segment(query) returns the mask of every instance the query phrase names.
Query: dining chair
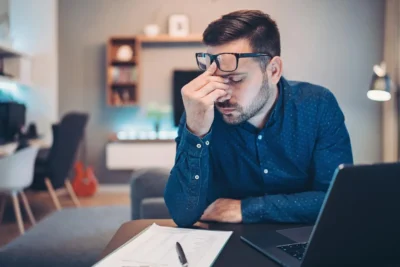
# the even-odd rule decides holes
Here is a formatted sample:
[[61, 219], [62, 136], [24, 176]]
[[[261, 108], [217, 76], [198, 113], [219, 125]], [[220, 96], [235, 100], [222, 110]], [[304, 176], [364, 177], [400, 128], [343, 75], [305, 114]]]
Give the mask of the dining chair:
[[22, 235], [25, 232], [18, 197], [20, 194], [22, 202], [31, 223], [33, 226], [36, 222], [25, 194], [23, 190], [27, 188], [33, 183], [34, 165], [39, 148], [34, 146], [19, 150], [12, 154], [0, 158], [0, 194], [2, 194], [2, 198], [0, 200], [0, 223], [1, 223], [8, 195], [11, 196], [12, 201], [15, 214], [19, 230]]
[[74, 164], [79, 147], [79, 145], [83, 138], [84, 132], [89, 116], [85, 113], [72, 112], [65, 115], [62, 119], [60, 123], [52, 125], [53, 135], [53, 144], [47, 153], [42, 153], [41, 158], [38, 158], [35, 165], [34, 178], [33, 182], [29, 189], [37, 191], [47, 190], [48, 191], [57, 210], [62, 208], [55, 190], [62, 188], [66, 188], [72, 200], [76, 207], [80, 207], [80, 203], [68, 178]]

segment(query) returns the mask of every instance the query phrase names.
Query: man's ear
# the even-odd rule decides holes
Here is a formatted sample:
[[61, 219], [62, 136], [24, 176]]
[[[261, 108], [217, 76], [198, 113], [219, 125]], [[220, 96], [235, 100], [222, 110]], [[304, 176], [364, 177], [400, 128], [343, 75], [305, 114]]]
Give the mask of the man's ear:
[[281, 57], [277, 56], [273, 57], [268, 65], [268, 70], [271, 75], [271, 79], [270, 79], [272, 84], [278, 84], [279, 81], [282, 75], [283, 69], [283, 63]]

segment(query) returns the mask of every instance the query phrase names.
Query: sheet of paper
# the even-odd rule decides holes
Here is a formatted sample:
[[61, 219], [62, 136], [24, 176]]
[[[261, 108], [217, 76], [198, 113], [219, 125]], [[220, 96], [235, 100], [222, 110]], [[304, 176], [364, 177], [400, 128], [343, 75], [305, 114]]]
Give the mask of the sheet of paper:
[[176, 241], [181, 244], [188, 261], [189, 267], [200, 267], [211, 266], [230, 237], [232, 233], [231, 231], [216, 231], [192, 229], [186, 229], [160, 226], [153, 224], [144, 231], [126, 243], [118, 249], [93, 266], [94, 267], [181, 267], [176, 248]]

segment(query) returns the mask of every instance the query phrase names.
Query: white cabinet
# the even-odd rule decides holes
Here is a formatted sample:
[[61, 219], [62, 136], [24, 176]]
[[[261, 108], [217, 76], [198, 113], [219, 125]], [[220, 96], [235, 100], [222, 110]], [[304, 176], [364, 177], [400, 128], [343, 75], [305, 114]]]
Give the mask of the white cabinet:
[[127, 142], [123, 141], [119, 142], [111, 142], [106, 145], [106, 165], [109, 170], [132, 170], [142, 168], [149, 168], [158, 167], [170, 169], [173, 167], [175, 159], [176, 149], [176, 145], [174, 140], [162, 140], [158, 141], [154, 140], [144, 141], [139, 140], [137, 141], [133, 141]]

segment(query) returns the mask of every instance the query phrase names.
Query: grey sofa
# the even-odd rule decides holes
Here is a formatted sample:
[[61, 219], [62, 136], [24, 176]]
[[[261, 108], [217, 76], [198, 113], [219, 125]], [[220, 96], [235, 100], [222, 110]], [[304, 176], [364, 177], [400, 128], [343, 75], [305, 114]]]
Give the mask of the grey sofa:
[[147, 169], [137, 171], [132, 175], [131, 190], [131, 208], [124, 206], [88, 207], [80, 208], [65, 208], [51, 214], [25, 233], [0, 249], [0, 267], [24, 266], [35, 267], [84, 267], [91, 266], [98, 261], [101, 253], [121, 225], [131, 219], [155, 219], [170, 218], [163, 196], [165, 187], [169, 174], [169, 170], [159, 169]]
[[131, 220], [140, 219], [167, 219], [171, 218], [163, 198], [165, 186], [169, 176], [169, 169], [152, 168], [150, 169], [144, 169], [136, 171], [133, 173], [131, 181]]

